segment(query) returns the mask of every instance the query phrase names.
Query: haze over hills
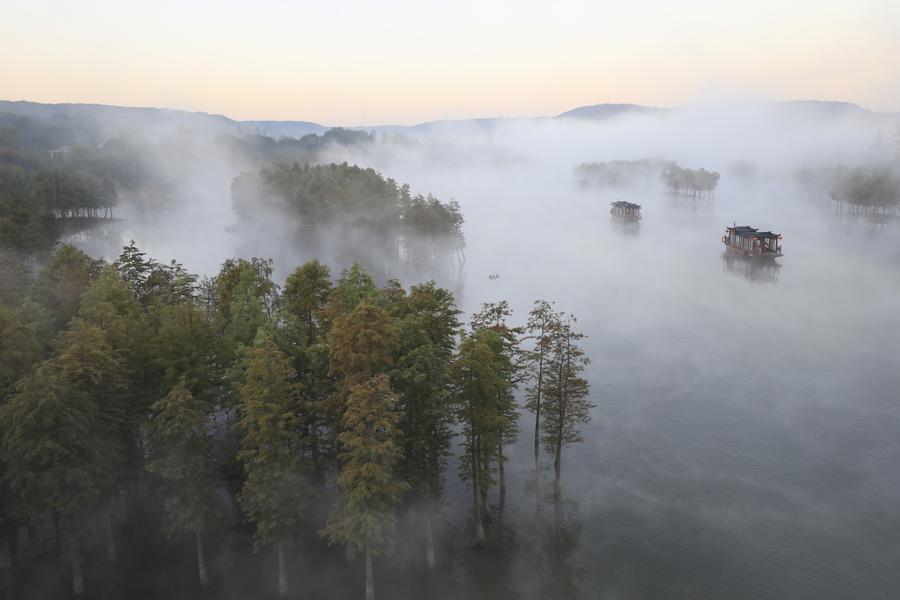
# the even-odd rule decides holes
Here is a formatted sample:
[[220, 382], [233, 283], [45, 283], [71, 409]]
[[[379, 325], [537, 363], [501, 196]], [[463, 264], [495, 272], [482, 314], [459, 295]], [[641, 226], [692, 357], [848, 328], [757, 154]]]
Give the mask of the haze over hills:
[[[179, 127], [201, 128], [215, 135], [238, 135], [257, 134], [275, 138], [285, 137], [298, 138], [308, 134], [320, 134], [328, 130], [327, 126], [308, 121], [281, 120], [277, 121], [261, 120], [239, 121], [222, 115], [173, 109], [146, 107], [125, 107], [108, 105], [67, 103], [49, 104], [26, 101], [0, 101], [0, 116], [4, 113], [34, 119], [45, 125], [68, 128], [72, 144], [98, 144], [113, 136], [133, 129], [148, 133], [169, 131]], [[413, 125], [348, 126], [348, 128], [387, 133], [449, 133], [460, 126], [471, 130], [490, 131], [502, 123], [567, 119], [596, 122], [634, 116], [658, 116], [672, 114], [685, 108], [666, 108], [623, 103], [602, 103], [574, 108], [555, 116], [537, 117], [502, 117], [431, 121]], [[878, 113], [848, 102], [808, 100], [804, 101], [783, 101], [768, 103], [740, 103], [740, 107], [771, 106], [786, 116], [802, 115], [806, 118], [836, 119], [841, 118], [862, 118], [877, 121], [896, 118], [894, 114]]]

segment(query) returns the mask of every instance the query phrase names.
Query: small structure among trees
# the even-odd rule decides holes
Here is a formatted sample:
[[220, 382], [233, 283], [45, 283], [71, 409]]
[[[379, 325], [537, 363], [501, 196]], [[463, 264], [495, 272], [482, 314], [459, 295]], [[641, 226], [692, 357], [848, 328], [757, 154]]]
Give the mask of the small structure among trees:
[[728, 251], [734, 252], [741, 256], [770, 259], [782, 256], [781, 247], [782, 235], [768, 231], [761, 231], [751, 226], [728, 226], [722, 240]]
[[610, 215], [615, 219], [628, 222], [636, 222], [641, 220], [641, 205], [624, 201], [616, 201], [611, 203]]
[[710, 197], [717, 186], [721, 175], [714, 171], [708, 171], [702, 168], [696, 170], [680, 167], [675, 163], [663, 172], [662, 177], [663, 182], [672, 193], [694, 197]]

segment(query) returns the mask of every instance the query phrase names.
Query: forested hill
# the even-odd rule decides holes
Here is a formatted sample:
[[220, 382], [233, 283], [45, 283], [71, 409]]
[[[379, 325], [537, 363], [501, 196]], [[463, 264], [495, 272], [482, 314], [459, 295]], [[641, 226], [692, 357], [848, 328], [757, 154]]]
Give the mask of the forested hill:
[[597, 104], [595, 105], [583, 106], [561, 113], [557, 118], [571, 118], [597, 120], [608, 119], [624, 115], [647, 114], [661, 114], [671, 110], [669, 109], [645, 106], [633, 104]]
[[[259, 135], [274, 138], [298, 138], [311, 134], [322, 135], [329, 128], [315, 122], [299, 120], [256, 120], [240, 121], [221, 115], [161, 108], [127, 107], [92, 104], [46, 104], [34, 102], [0, 100], [0, 112], [40, 120], [49, 126], [70, 130], [76, 137], [60, 143], [99, 143], [128, 129], [155, 132], [166, 132], [182, 127], [190, 127], [216, 134], [233, 135]], [[461, 127], [477, 130], [491, 130], [504, 123], [553, 119], [576, 119], [588, 121], [602, 121], [624, 116], [648, 116], [669, 114], [684, 109], [676, 107], [666, 108], [627, 103], [599, 103], [573, 108], [554, 116], [539, 116], [530, 118], [498, 117], [436, 120], [410, 125], [381, 125], [365, 126], [349, 123], [343, 125], [354, 130], [391, 133], [439, 133]], [[896, 115], [875, 112], [848, 102], [808, 100], [744, 103], [739, 105], [750, 109], [769, 108], [788, 117], [797, 116], [827, 120], [851, 117], [876, 120], [896, 118]]]

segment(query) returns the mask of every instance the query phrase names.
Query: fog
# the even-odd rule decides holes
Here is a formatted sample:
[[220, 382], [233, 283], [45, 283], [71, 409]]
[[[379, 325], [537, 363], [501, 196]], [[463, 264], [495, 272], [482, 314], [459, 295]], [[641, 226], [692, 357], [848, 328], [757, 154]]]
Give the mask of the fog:
[[[701, 104], [671, 112], [599, 121], [549, 119], [446, 123], [378, 135], [372, 148], [334, 147], [320, 159], [367, 165], [421, 193], [459, 201], [465, 214], [466, 260], [462, 269], [400, 274], [408, 285], [432, 277], [454, 290], [460, 307], [470, 313], [484, 302], [508, 299], [522, 325], [533, 300], [544, 298], [577, 316], [591, 363], [588, 374], [595, 410], [583, 438], [563, 456], [563, 508], [542, 507], [531, 478], [529, 442], [533, 416], [523, 411], [519, 447], [511, 451], [509, 506], [500, 523], [493, 522], [494, 550], [473, 556], [461, 535], [470, 516], [466, 493], [451, 464], [441, 547], [446, 597], [723, 598], [893, 598], [900, 587], [900, 512], [900, 410], [900, 318], [900, 222], [882, 226], [837, 219], [827, 191], [800, 183], [796, 170], [874, 164], [872, 145], [879, 131], [892, 136], [898, 119], [864, 112], [835, 112], [813, 105]], [[290, 216], [272, 211], [250, 224], [239, 222], [231, 208], [231, 180], [257, 164], [220, 147], [215, 136], [194, 130], [191, 144], [152, 162], [172, 180], [165, 208], [149, 208], [124, 195], [116, 214], [123, 221], [75, 240], [89, 252], [113, 258], [129, 239], [161, 262], [176, 258], [192, 271], [212, 276], [228, 256], [274, 257], [278, 281], [306, 259], [291, 238]], [[586, 161], [662, 159], [723, 174], [713, 198], [692, 200], [667, 194], [657, 176], [616, 187], [580, 185], [573, 168]], [[772, 269], [724, 258], [721, 234], [732, 223], [783, 233], [784, 255]], [[420, 597], [421, 587], [404, 579], [402, 534], [399, 556], [383, 576], [382, 597]], [[640, 227], [622, 228], [610, 222], [609, 203], [619, 199], [643, 205]], [[539, 510], [566, 534], [550, 543], [535, 513]], [[316, 579], [312, 570], [300, 571], [297, 582]], [[228, 555], [222, 554], [217, 568], [229, 570]]]

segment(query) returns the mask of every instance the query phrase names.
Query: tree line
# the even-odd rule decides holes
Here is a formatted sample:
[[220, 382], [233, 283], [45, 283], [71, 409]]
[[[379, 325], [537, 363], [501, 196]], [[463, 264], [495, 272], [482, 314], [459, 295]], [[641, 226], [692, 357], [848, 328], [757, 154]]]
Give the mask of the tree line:
[[274, 210], [285, 213], [295, 221], [296, 243], [305, 254], [315, 256], [333, 255], [335, 264], [346, 264], [360, 257], [366, 257], [366, 267], [373, 271], [384, 271], [384, 266], [460, 266], [464, 260], [465, 239], [462, 232], [463, 214], [456, 201], [443, 202], [431, 195], [412, 195], [408, 185], [401, 185], [371, 169], [345, 163], [317, 165], [294, 162], [277, 164], [240, 175], [232, 184], [233, 208], [242, 219], [250, 221]]
[[611, 187], [627, 185], [654, 180], [664, 171], [676, 165], [674, 162], [657, 159], [639, 159], [637, 160], [616, 160], [582, 163], [575, 168], [575, 174], [581, 184]]
[[702, 168], [696, 169], [683, 168], [674, 163], [662, 173], [662, 181], [671, 192], [696, 197], [706, 195], [711, 195], [718, 185], [720, 174], [714, 171], [708, 171]]
[[[333, 278], [328, 267], [314, 260], [297, 267], [281, 286], [275, 283], [270, 259], [226, 259], [216, 277], [198, 278], [176, 262], [164, 264], [147, 257], [131, 242], [111, 264], [91, 258], [71, 246], [62, 246], [10, 304], [0, 304], [0, 521], [14, 569], [19, 570], [37, 553], [30, 540], [40, 525], [53, 527], [52, 551], [69, 565], [74, 595], [85, 593], [84, 564], [98, 556], [112, 566], [118, 561], [116, 523], [128, 506], [142, 500], [159, 505], [159, 531], [173, 540], [191, 536], [198, 586], [209, 586], [212, 576], [204, 543], [210, 533], [245, 524], [253, 528], [255, 552], [270, 548], [279, 595], [289, 594], [289, 554], [293, 541], [312, 534], [364, 562], [366, 598], [373, 599], [376, 558], [391, 553], [397, 534], [397, 510], [406, 508], [423, 537], [422, 562], [432, 570], [438, 561], [431, 523], [441, 512], [449, 458], [458, 453], [459, 474], [472, 492], [472, 543], [485, 545], [493, 513], [502, 510], [507, 496], [505, 464], [522, 427], [522, 408], [532, 414], [535, 467], [543, 447], [552, 459], [558, 498], [566, 447], [581, 440], [580, 428], [590, 420], [589, 386], [583, 375], [588, 362], [574, 316], [556, 311], [549, 301], [536, 301], [524, 324], [513, 326], [508, 302], [485, 303], [464, 325], [451, 293], [430, 281], [407, 288], [394, 279], [380, 285], [357, 263]], [[325, 522], [312, 522], [311, 502], [324, 496], [334, 502]], [[30, 531], [25, 548], [18, 548], [21, 528]]]
[[867, 168], [860, 167], [839, 172], [830, 190], [830, 196], [836, 202], [841, 210], [845, 209], [853, 213], [864, 213], [882, 215], [895, 215], [900, 204], [900, 176], [889, 166]]

